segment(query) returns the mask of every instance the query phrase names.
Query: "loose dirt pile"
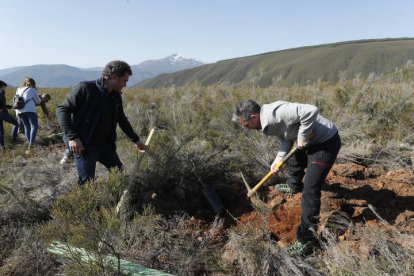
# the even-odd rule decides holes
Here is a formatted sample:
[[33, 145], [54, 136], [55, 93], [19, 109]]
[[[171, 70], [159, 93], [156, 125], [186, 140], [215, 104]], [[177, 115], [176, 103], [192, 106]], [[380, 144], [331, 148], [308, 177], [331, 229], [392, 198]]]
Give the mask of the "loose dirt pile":
[[[321, 203], [321, 229], [330, 225], [333, 217], [342, 216], [354, 224], [368, 224], [380, 227], [394, 226], [403, 231], [414, 231], [414, 170], [409, 171], [399, 170], [386, 172], [381, 166], [377, 165], [367, 168], [353, 163], [334, 166], [329, 174], [323, 187]], [[301, 207], [301, 194], [289, 195], [276, 191], [271, 187], [261, 189], [260, 197], [271, 211], [268, 216], [267, 229], [283, 248], [294, 241], [296, 229], [300, 223]], [[265, 226], [260, 212], [245, 208], [248, 206], [247, 191], [241, 187], [233, 184], [233, 189], [239, 189], [240, 198], [239, 205], [234, 212], [239, 214], [239, 224], [250, 224], [260, 229]], [[341, 240], [346, 240], [346, 225], [340, 226], [336, 225], [335, 231]]]

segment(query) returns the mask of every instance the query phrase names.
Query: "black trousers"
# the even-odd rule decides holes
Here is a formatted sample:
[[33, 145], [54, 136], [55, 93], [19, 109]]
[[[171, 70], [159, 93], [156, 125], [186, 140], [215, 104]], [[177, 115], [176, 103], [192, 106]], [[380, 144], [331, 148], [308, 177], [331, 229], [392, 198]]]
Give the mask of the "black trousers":
[[[297, 229], [296, 236], [298, 241], [303, 243], [315, 239], [314, 233], [317, 229], [319, 221], [319, 217], [321, 202], [321, 191], [322, 185], [326, 178], [336, 159], [341, 146], [341, 140], [338, 133], [330, 139], [324, 142], [302, 150], [298, 150], [291, 159], [289, 166], [289, 176], [288, 183], [291, 188], [302, 191], [302, 197], [301, 208], [302, 206], [301, 223]], [[307, 170], [305, 176], [305, 167]]]

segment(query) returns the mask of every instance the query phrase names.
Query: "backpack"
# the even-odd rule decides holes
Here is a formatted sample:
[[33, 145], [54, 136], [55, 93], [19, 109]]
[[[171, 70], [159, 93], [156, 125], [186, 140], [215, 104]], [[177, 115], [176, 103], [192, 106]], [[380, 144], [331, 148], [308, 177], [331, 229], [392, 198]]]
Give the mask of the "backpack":
[[23, 92], [21, 96], [17, 95], [17, 94], [13, 97], [12, 102], [12, 108], [15, 109], [20, 109], [24, 108], [26, 103], [31, 100], [30, 98], [28, 101], [24, 101], [23, 96], [24, 92], [30, 88], [28, 86]]

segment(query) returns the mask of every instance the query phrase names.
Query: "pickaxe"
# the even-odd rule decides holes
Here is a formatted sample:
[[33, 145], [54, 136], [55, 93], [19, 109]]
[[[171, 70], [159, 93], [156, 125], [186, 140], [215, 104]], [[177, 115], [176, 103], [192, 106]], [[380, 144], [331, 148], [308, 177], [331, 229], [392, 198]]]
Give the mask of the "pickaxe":
[[[126, 188], [123, 192], [121, 196], [120, 200], [117, 205], [116, 209], [116, 213], [119, 214], [124, 205], [125, 199], [129, 193], [134, 182], [134, 178], [137, 172], [141, 162], [143, 158], [143, 154], [141, 154], [136, 163], [132, 171], [130, 179], [130, 183], [128, 184]], [[155, 129], [156, 128], [152, 128], [149, 134], [145, 143], [145, 146], [148, 146], [151, 139], [154, 133]], [[149, 149], [142, 151], [144, 153], [147, 151], [149, 151]]]
[[[242, 173], [241, 174], [243, 181], [248, 191], [248, 194], [247, 194], [249, 198], [252, 197], [255, 192], [273, 175], [273, 172], [271, 170], [252, 190], [249, 185], [245, 179]], [[297, 146], [296, 146], [276, 165], [277, 168], [279, 168], [298, 150]]]

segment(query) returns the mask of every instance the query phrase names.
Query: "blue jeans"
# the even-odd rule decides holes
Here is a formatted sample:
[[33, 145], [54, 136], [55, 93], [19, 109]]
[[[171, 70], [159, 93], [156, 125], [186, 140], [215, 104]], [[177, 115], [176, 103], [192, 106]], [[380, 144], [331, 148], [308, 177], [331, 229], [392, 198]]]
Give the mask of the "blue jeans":
[[[14, 125], [12, 132], [12, 141], [15, 141], [17, 136], [17, 132], [14, 132], [14, 128], [18, 126], [17, 120], [9, 114], [7, 112], [1, 111], [0, 114], [0, 147], [4, 147], [4, 130], [3, 121], [5, 121]], [[17, 131], [17, 128], [16, 129]]]
[[79, 175], [78, 184], [81, 185], [90, 180], [94, 180], [95, 175], [96, 163], [98, 161], [102, 164], [108, 169], [116, 167], [121, 170], [123, 165], [118, 156], [116, 152], [112, 147], [107, 144], [103, 146], [88, 146], [86, 150], [80, 155], [74, 154], [76, 162], [76, 167]]
[[26, 136], [29, 143], [29, 148], [34, 144], [38, 128], [38, 118], [37, 113], [31, 112], [24, 112], [26, 113], [21, 113], [18, 115], [19, 117], [22, 121], [24, 125], [25, 129], [25, 136]]

